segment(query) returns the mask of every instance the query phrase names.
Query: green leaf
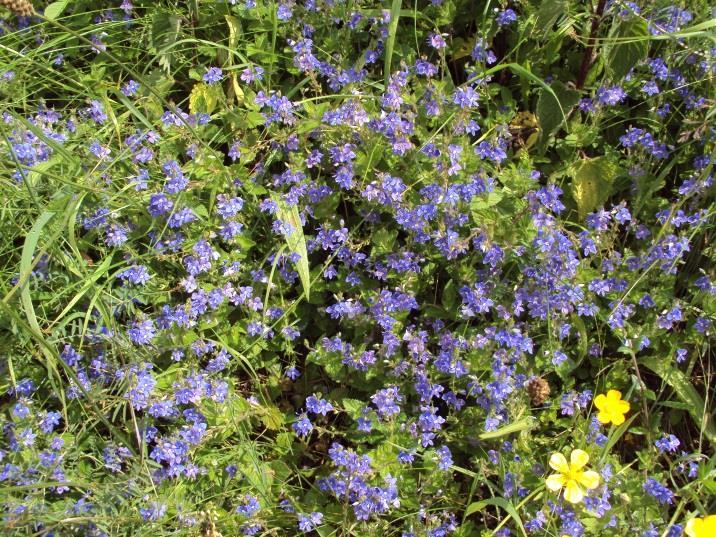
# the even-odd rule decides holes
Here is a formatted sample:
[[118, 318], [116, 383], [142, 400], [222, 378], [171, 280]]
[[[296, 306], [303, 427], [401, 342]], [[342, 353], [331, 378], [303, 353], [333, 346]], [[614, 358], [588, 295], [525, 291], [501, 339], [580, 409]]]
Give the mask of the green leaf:
[[[32, 263], [34, 255], [42, 230], [49, 221], [55, 216], [56, 212], [51, 210], [44, 211], [31, 228], [30, 232], [26, 235], [22, 250], [20, 266], [20, 275], [30, 274], [32, 270]], [[42, 333], [36, 317], [32, 301], [29, 282], [25, 280], [20, 293], [22, 307], [29, 325], [39, 333]]]
[[545, 91], [553, 96], [556, 102], [562, 118], [562, 122], [566, 120], [566, 114], [562, 108], [560, 100], [552, 88], [542, 79], [520, 64], [514, 63], [497, 64], [480, 74], [473, 77], [466, 82], [469, 83], [480, 77], [490, 75], [505, 69], [509, 69], [517, 75], [533, 82], [541, 87]]
[[217, 105], [223, 96], [223, 92], [219, 84], [215, 84], [209, 85], [202, 82], [195, 84], [190, 94], [189, 101], [189, 109], [190, 113], [195, 114], [199, 112], [210, 114], [215, 110]]
[[[635, 40], [614, 45], [610, 50], [608, 56], [607, 67], [611, 73], [613, 80], [621, 80], [640, 61], [646, 58], [648, 53], [648, 41], [644, 40]], [[648, 31], [646, 21], [638, 19], [635, 17], [622, 23], [617, 34], [620, 38], [643, 37], [650, 35]]]
[[346, 412], [354, 419], [358, 418], [361, 414], [362, 410], [365, 406], [365, 402], [355, 399], [345, 398], [341, 400], [341, 404]]
[[579, 101], [580, 95], [579, 91], [570, 89], [560, 82], [555, 80], [550, 87], [552, 91], [541, 90], [537, 105], [537, 114], [541, 128], [545, 139], [565, 123], [565, 117]]
[[688, 404], [688, 411], [704, 435], [715, 448], [716, 446], [716, 427], [713, 421], [713, 414], [706, 408], [704, 400], [685, 375], [668, 361], [658, 359], [654, 357], [641, 358], [639, 363], [642, 364], [653, 372], [671, 387], [679, 398], [684, 402]]
[[276, 407], [271, 405], [261, 406], [260, 416], [260, 420], [265, 427], [270, 430], [280, 430], [284, 421], [284, 417], [280, 410]]
[[451, 278], [445, 285], [442, 292], [441, 301], [442, 304], [445, 309], [450, 312], [455, 312], [456, 308], [456, 304], [458, 299], [458, 291], [454, 282]]
[[398, 234], [398, 230], [391, 230], [387, 228], [381, 228], [372, 234], [371, 241], [373, 245], [372, 255], [379, 254], [384, 254], [393, 252], [393, 245]]
[[535, 426], [535, 420], [532, 416], [528, 416], [520, 420], [504, 426], [494, 431], [486, 432], [477, 436], [482, 440], [488, 440], [493, 439], [531, 429]]
[[253, 128], [257, 126], [265, 124], [265, 119], [262, 113], [255, 111], [247, 111], [244, 117], [245, 127], [248, 128]]
[[388, 29], [388, 37], [385, 48], [384, 67], [385, 85], [387, 88], [390, 79], [392, 58], [396, 35], [398, 22], [401, 10], [402, 0], [393, 0], [391, 5], [390, 16], [391, 17]]
[[292, 233], [284, 238], [291, 252], [295, 252], [299, 254], [300, 258], [296, 264], [296, 268], [300, 278], [306, 299], [310, 299], [310, 273], [306, 243], [299, 213], [296, 206], [289, 206], [277, 195], [272, 196], [278, 207], [277, 216], [280, 220], [289, 224], [293, 229]]
[[470, 208], [472, 212], [483, 210], [496, 205], [502, 200], [503, 196], [503, 192], [500, 190], [494, 190], [496, 191], [489, 192], [486, 196], [476, 197], [472, 200], [470, 204]]
[[229, 28], [229, 37], [228, 48], [232, 50], [236, 49], [241, 31], [241, 26], [240, 21], [237, 17], [230, 15], [225, 15], [226, 22]]
[[547, 34], [559, 17], [567, 12], [568, 4], [567, 0], [543, 0], [537, 12], [536, 29]]
[[522, 535], [525, 537], [528, 536], [526, 532], [520, 517], [515, 507], [509, 502], [506, 499], [498, 497], [494, 497], [472, 503], [466, 508], [463, 519], [476, 512], [482, 511], [488, 506], [493, 506], [501, 508], [507, 513], [510, 518], [514, 519]]
[[59, 17], [69, 4], [69, 0], [62, 0], [51, 3], [47, 6], [44, 11], [44, 17], [48, 20], [55, 20]]
[[636, 415], [633, 415], [626, 420], [626, 421], [610, 432], [608, 439], [606, 443], [602, 448], [600, 460], [603, 462], [614, 446], [621, 438], [625, 434], [636, 417]]
[[580, 217], [584, 218], [588, 213], [603, 205], [612, 193], [613, 182], [618, 173], [618, 167], [611, 161], [605, 157], [598, 157], [591, 159], [583, 159], [571, 167], [572, 183], [572, 194], [577, 204]]
[[181, 20], [179, 16], [173, 13], [158, 11], [154, 16], [152, 20], [151, 45], [158, 57], [159, 64], [168, 74], [171, 70], [171, 66], [174, 54], [171, 50], [178, 40], [180, 31]]

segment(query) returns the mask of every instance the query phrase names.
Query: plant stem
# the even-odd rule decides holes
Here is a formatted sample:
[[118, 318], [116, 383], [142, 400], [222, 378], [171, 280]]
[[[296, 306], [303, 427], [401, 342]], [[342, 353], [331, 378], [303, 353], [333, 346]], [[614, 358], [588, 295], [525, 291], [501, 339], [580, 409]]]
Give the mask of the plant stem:
[[593, 17], [591, 30], [580, 68], [576, 84], [577, 89], [582, 89], [586, 79], [589, 69], [592, 65], [594, 52], [594, 46], [604, 10], [606, 5], [606, 0], [599, 0], [598, 5]]

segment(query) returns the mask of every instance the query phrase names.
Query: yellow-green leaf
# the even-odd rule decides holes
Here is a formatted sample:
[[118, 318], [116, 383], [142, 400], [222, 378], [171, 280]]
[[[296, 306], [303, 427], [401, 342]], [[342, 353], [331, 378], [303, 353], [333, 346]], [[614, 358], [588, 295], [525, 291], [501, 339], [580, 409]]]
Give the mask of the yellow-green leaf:
[[189, 109], [190, 113], [195, 114], [200, 112], [210, 114], [215, 110], [218, 103], [223, 96], [223, 92], [219, 84], [214, 84], [210, 85], [203, 83], [198, 83], [194, 85], [189, 98]]
[[276, 195], [272, 195], [273, 199], [278, 206], [277, 217], [282, 221], [290, 225], [293, 231], [288, 235], [284, 235], [285, 239], [290, 251], [299, 254], [300, 258], [296, 264], [296, 268], [300, 278], [306, 299], [310, 299], [310, 273], [308, 261], [307, 249], [301, 219], [297, 207], [287, 205], [283, 199]]
[[572, 185], [572, 194], [577, 204], [580, 217], [584, 218], [588, 213], [603, 205], [611, 194], [613, 182], [618, 173], [618, 167], [605, 157], [598, 157], [591, 159], [585, 159], [580, 161], [572, 167], [571, 174], [573, 178]]

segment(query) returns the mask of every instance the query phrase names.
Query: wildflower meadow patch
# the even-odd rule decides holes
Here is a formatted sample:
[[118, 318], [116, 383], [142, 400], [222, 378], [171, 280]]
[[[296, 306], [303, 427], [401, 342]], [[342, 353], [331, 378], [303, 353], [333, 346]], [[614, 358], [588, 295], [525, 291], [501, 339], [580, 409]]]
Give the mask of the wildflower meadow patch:
[[188, 536], [453, 537], [562, 536], [716, 537], [715, 297], [716, 11], [706, 1], [418, 0], [42, 1], [2, 0], [0, 6], [0, 493], [2, 536]]

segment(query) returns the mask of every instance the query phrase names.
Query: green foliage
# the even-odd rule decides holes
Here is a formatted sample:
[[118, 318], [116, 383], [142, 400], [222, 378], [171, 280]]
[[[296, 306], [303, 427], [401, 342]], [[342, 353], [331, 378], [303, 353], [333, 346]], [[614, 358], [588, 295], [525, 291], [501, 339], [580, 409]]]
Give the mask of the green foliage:
[[[165, 536], [292, 535], [405, 537], [539, 535], [675, 535], [691, 519], [716, 512], [713, 327], [716, 320], [713, 173], [716, 165], [714, 17], [706, 2], [626, 2], [419, 0], [365, 1], [111, 2], [32, 2], [38, 16], [21, 18], [3, 7], [0, 41], [0, 373], [0, 535], [140, 535]], [[547, 485], [551, 456], [584, 449], [601, 482], [574, 506]], [[622, 423], [606, 423], [596, 396], [614, 389], [630, 404]]]

